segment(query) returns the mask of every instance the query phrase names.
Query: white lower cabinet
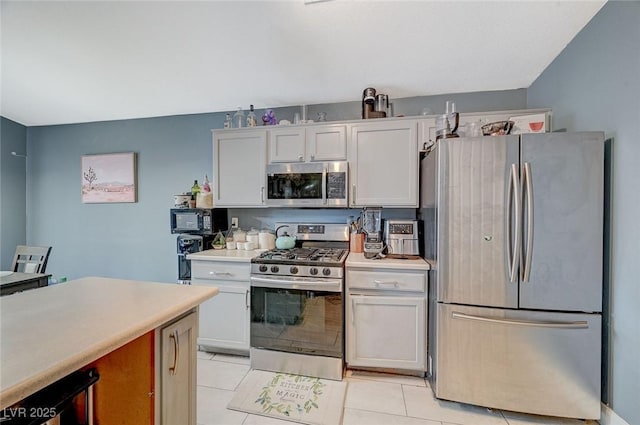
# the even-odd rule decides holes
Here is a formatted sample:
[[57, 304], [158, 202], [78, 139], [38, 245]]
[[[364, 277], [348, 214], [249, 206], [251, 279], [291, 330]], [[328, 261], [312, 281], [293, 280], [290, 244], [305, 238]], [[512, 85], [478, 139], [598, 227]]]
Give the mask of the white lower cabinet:
[[375, 367], [417, 370], [425, 370], [426, 345], [425, 338], [425, 296], [420, 297], [363, 295], [350, 295], [347, 307], [347, 362], [349, 366]]
[[[427, 311], [426, 297], [427, 279], [427, 265], [423, 262], [425, 269], [418, 269], [414, 260], [414, 266], [403, 268], [401, 262], [392, 267], [378, 267], [373, 264], [380, 264], [369, 260], [372, 264], [366, 267], [350, 265], [352, 255], [362, 257], [362, 254], [350, 254], [346, 268], [346, 284], [347, 292], [345, 322], [346, 342], [346, 360], [348, 367], [378, 368], [404, 370], [422, 374], [426, 371]], [[354, 260], [362, 264], [366, 262]]]
[[219, 288], [219, 294], [201, 304], [198, 344], [207, 347], [249, 352], [249, 346], [250, 310], [250, 299], [249, 282], [222, 281], [214, 283], [207, 283]]
[[202, 261], [192, 260], [192, 285], [209, 285], [217, 287], [219, 291], [218, 295], [204, 302], [200, 306], [199, 331], [197, 344], [212, 351], [230, 351], [242, 354], [249, 354], [250, 308], [250, 263], [248, 258], [247, 262], [227, 261], [222, 260], [210, 261]]
[[177, 424], [196, 425], [196, 401], [197, 347], [196, 343], [197, 331], [197, 313], [193, 312], [166, 326], [160, 330], [160, 351], [161, 355], [160, 388], [161, 399], [160, 408], [160, 425], [173, 425]]

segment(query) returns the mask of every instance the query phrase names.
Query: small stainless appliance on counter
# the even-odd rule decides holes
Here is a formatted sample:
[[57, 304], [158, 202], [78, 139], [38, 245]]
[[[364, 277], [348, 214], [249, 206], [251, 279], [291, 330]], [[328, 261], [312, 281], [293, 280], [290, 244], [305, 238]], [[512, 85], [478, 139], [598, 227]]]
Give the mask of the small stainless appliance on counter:
[[384, 239], [387, 249], [387, 255], [398, 256], [420, 256], [420, 239], [421, 228], [418, 223], [418, 220], [409, 220], [387, 219], [384, 226]]
[[370, 259], [375, 258], [380, 256], [384, 249], [384, 244], [382, 234], [382, 207], [366, 207], [362, 210], [361, 217], [362, 227], [365, 234], [364, 246], [363, 250], [365, 258]]

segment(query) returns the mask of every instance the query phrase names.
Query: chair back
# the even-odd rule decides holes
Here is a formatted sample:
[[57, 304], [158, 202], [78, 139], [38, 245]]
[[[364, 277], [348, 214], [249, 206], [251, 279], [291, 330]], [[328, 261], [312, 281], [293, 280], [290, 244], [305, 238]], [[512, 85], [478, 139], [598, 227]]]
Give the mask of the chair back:
[[45, 273], [47, 263], [52, 247], [28, 246], [20, 245], [17, 246], [13, 261], [12, 269], [14, 272], [35, 273]]

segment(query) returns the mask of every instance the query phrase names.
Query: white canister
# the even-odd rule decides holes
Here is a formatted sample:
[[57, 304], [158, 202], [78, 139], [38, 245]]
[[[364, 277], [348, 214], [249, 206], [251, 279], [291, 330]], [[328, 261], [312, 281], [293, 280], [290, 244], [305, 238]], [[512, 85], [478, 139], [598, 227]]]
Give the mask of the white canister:
[[259, 244], [259, 234], [257, 229], [253, 228], [251, 228], [251, 230], [247, 232], [246, 239], [247, 242], [252, 242], [256, 248]]
[[275, 233], [271, 230], [267, 229], [264, 229], [259, 232], [259, 240], [258, 245], [260, 249], [275, 249], [275, 245], [276, 237]]
[[256, 247], [256, 245], [252, 242], [244, 242], [244, 249], [248, 251], [254, 250]]
[[237, 245], [238, 244], [234, 241], [227, 241], [226, 244], [226, 249], [231, 250], [235, 250]]
[[246, 231], [243, 230], [239, 228], [233, 231], [233, 240], [236, 242], [245, 242], [246, 240], [246, 235], [247, 235]]

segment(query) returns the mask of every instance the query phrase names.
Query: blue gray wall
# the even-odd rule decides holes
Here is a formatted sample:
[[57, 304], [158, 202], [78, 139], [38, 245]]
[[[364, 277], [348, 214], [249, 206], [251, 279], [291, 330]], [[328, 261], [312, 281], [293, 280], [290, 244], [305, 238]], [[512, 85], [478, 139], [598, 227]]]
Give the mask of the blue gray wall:
[[[206, 173], [213, 175], [211, 129], [223, 127], [224, 112], [155, 118], [27, 128], [29, 156], [27, 162], [27, 239], [29, 243], [53, 246], [47, 271], [58, 277], [74, 278], [93, 275], [173, 282], [177, 276], [176, 238], [169, 233], [168, 218], [174, 195], [189, 190], [195, 178], [201, 181]], [[130, 151], [138, 153], [138, 202], [130, 204], [81, 204], [81, 155]], [[525, 108], [527, 91], [522, 90], [476, 93], [395, 100], [395, 114], [420, 115], [424, 107], [431, 107], [434, 113], [443, 112], [445, 99], [454, 100], [460, 112], [470, 112]], [[242, 226], [262, 226], [291, 217], [291, 210], [269, 211], [254, 209], [230, 211], [230, 216], [238, 214]], [[328, 121], [360, 117], [360, 101], [329, 105], [308, 105], [309, 117], [315, 117], [318, 111], [326, 111]], [[301, 221], [325, 216], [318, 210], [297, 210], [295, 217]], [[329, 211], [326, 215], [337, 222], [360, 211]], [[298, 107], [276, 109], [277, 118], [291, 120]], [[412, 215], [414, 211], [397, 213]]]
[[578, 130], [604, 130], [607, 138], [612, 138], [609, 152], [611, 176], [609, 220], [604, 227], [610, 236], [606, 247], [610, 266], [605, 278], [608, 289], [605, 308], [610, 314], [605, 316], [605, 324], [610, 321], [604, 337], [609, 341], [605, 362], [608, 385], [603, 395], [615, 412], [630, 424], [640, 424], [640, 279], [638, 275], [638, 261], [640, 257], [640, 196], [640, 174], [637, 169], [640, 156], [640, 2], [608, 2], [602, 9], [529, 88], [527, 106], [531, 108], [548, 107], [553, 109], [553, 128], [565, 128], [569, 131]]
[[0, 270], [9, 270], [14, 256], [16, 245], [26, 244], [26, 158], [11, 155], [11, 151], [21, 155], [25, 155], [27, 146], [26, 141], [27, 127], [0, 116]]

